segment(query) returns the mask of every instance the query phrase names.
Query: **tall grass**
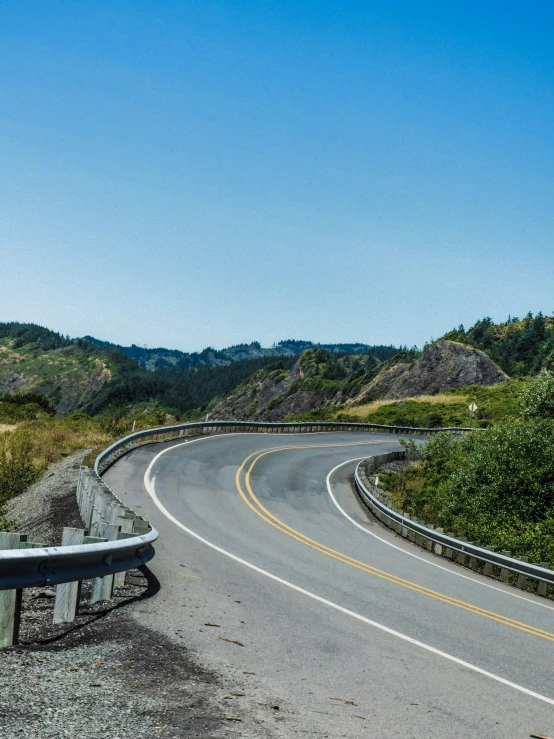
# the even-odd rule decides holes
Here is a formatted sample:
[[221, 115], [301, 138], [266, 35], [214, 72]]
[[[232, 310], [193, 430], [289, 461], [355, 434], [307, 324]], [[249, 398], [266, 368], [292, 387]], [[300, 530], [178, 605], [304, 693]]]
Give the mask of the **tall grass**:
[[[370, 415], [383, 406], [398, 404], [401, 401], [395, 400], [374, 400], [376, 401], [356, 406], [347, 406], [347, 412], [349, 416], [365, 420]], [[447, 394], [439, 394], [435, 395], [421, 395], [409, 399], [419, 403], [427, 403], [431, 405], [440, 404], [454, 405], [458, 404], [461, 405], [467, 400], [467, 396]]]
[[72, 454], [87, 449], [94, 449], [97, 453], [115, 440], [131, 432], [133, 420], [137, 421], [136, 426], [137, 430], [161, 424], [158, 417], [154, 418], [149, 413], [142, 413], [139, 418], [119, 418], [115, 416], [103, 416], [92, 418], [83, 414], [77, 414], [64, 418], [43, 417], [33, 421], [24, 422], [0, 434], [0, 530], [5, 530], [9, 525], [5, 518], [5, 505], [9, 500], [23, 492], [28, 486], [39, 479], [52, 463]]

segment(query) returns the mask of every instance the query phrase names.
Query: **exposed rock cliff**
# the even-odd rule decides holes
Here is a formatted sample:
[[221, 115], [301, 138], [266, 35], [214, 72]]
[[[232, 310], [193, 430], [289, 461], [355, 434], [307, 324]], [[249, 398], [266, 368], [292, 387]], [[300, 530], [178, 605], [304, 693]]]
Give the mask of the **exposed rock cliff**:
[[391, 362], [352, 400], [355, 403], [377, 399], [403, 399], [423, 395], [427, 395], [469, 385], [492, 386], [510, 379], [483, 351], [452, 341], [442, 340], [426, 346], [418, 359], [411, 363], [401, 362]]

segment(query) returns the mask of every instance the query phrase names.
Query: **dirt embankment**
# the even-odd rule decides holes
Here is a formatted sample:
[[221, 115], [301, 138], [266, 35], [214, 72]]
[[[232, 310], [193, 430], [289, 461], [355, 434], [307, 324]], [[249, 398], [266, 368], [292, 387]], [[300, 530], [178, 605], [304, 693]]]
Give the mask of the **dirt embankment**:
[[484, 352], [456, 342], [443, 340], [427, 345], [419, 358], [410, 364], [400, 362], [385, 369], [354, 398], [355, 403], [365, 402], [378, 399], [403, 399], [432, 394], [469, 385], [489, 386], [508, 381], [508, 377]]

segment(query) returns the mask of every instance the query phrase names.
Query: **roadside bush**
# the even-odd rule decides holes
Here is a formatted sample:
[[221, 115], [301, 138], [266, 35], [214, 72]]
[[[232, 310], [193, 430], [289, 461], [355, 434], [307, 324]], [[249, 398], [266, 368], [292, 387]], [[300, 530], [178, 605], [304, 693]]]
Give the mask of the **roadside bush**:
[[538, 377], [534, 378], [530, 384], [522, 393], [520, 399], [523, 417], [526, 419], [549, 418], [554, 418], [554, 374], [549, 371], [544, 371]]
[[457, 439], [448, 434], [438, 434], [427, 443], [421, 461], [401, 473], [390, 473], [381, 477], [382, 485], [392, 493], [395, 505], [426, 521], [486, 546], [509, 550], [516, 556], [526, 555], [533, 561], [554, 561], [554, 440], [554, 421], [545, 419], [525, 423], [517, 422], [509, 423]]
[[4, 395], [0, 396], [0, 422], [9, 424], [23, 421], [32, 420], [42, 417], [55, 415], [55, 408], [47, 398], [43, 395], [35, 393], [20, 393], [12, 395]]

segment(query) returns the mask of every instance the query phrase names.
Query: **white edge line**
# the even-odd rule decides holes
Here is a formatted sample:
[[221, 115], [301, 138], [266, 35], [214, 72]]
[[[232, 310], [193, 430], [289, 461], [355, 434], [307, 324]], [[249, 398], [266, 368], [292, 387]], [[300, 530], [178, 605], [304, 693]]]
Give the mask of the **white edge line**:
[[[187, 527], [171, 514], [163, 505], [158, 498], [155, 489], [155, 479], [152, 475], [153, 468], [158, 459], [166, 453], [183, 445], [179, 444], [163, 450], [152, 459], [144, 475], [144, 484], [148, 493], [159, 510], [173, 523], [191, 536], [214, 550], [254, 571], [312, 599], [386, 633], [468, 669], [527, 695], [554, 706], [554, 699], [542, 695], [481, 668], [399, 632], [339, 605], [273, 574], [233, 554], [209, 541]], [[192, 442], [183, 442], [187, 444]]]
[[462, 578], [479, 585], [496, 591], [505, 595], [520, 599], [532, 605], [536, 605], [554, 611], [554, 607], [548, 605], [537, 600], [526, 597], [495, 586], [481, 580], [452, 570], [444, 566], [429, 560], [397, 545], [374, 533], [353, 519], [345, 512], [336, 499], [332, 491], [330, 479], [337, 469], [345, 465], [354, 462], [359, 461], [366, 457], [360, 457], [342, 462], [331, 470], [327, 476], [326, 483], [328, 493], [332, 501], [343, 516], [359, 529], [383, 543], [407, 555], [450, 574]]

